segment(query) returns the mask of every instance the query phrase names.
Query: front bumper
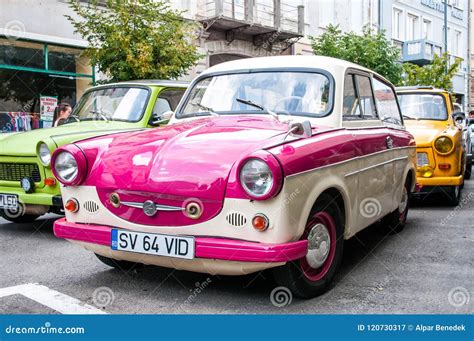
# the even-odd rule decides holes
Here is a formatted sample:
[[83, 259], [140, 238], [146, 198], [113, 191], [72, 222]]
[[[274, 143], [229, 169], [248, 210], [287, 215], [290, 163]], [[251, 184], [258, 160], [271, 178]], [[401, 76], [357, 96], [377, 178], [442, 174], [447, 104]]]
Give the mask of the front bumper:
[[191, 260], [181, 259], [173, 259], [169, 257], [139, 254], [131, 252], [115, 251], [110, 248], [112, 228], [107, 226], [75, 223], [68, 222], [65, 217], [54, 222], [54, 236], [77, 242], [94, 252], [119, 260], [135, 261], [139, 258], [139, 262], [177, 268], [186, 270], [216, 274], [233, 275], [253, 272], [280, 265], [304, 257], [307, 252], [307, 240], [278, 244], [268, 244], [224, 238], [200, 237], [195, 237], [195, 258]]
[[13, 194], [18, 195], [19, 201], [24, 204], [52, 206], [57, 207], [58, 209], [62, 208], [63, 203], [61, 197], [59, 193], [59, 187], [56, 193], [45, 193], [41, 192], [25, 193], [22, 188], [16, 187], [12, 187], [2, 186], [0, 189], [0, 193], [5, 194]]
[[421, 177], [417, 177], [417, 183], [423, 187], [428, 186], [458, 186], [462, 184], [463, 182], [463, 175], [458, 175], [460, 176], [444, 177], [438, 177], [436, 176], [428, 178]]

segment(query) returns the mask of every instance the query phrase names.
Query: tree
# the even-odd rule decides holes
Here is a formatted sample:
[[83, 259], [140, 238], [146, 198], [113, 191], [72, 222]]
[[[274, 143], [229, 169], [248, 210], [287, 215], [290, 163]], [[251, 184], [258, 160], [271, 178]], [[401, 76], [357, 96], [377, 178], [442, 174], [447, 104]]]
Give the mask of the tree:
[[412, 86], [417, 85], [430, 85], [435, 87], [452, 91], [453, 87], [452, 79], [458, 70], [462, 62], [462, 58], [456, 58], [454, 62], [449, 66], [449, 54], [445, 53], [442, 56], [434, 55], [432, 63], [424, 66], [420, 66], [409, 63], [404, 63], [403, 67], [406, 77], [403, 84]]
[[97, 0], [93, 0], [90, 4], [85, 5], [76, 0], [69, 0], [69, 5], [80, 18], [79, 20], [66, 16], [73, 25], [75, 29], [88, 43], [88, 47], [83, 54], [90, 59], [92, 65], [96, 65], [99, 71], [107, 75], [112, 82], [134, 79], [175, 79], [182, 75], [197, 62], [200, 57], [192, 40], [192, 34], [195, 29], [194, 24], [185, 21], [179, 11], [172, 10], [166, 1], [156, 0], [108, 0], [105, 5], [98, 5]]
[[378, 33], [373, 30], [370, 26], [366, 25], [363, 29], [362, 36], [352, 32], [343, 33], [339, 26], [329, 25], [326, 29], [325, 33], [317, 37], [310, 37], [312, 44], [312, 48], [315, 54], [338, 58], [358, 64], [374, 71], [385, 77], [394, 84], [401, 84], [402, 80], [403, 70], [400, 61], [400, 54], [398, 49], [394, 47], [386, 37], [383, 31]]

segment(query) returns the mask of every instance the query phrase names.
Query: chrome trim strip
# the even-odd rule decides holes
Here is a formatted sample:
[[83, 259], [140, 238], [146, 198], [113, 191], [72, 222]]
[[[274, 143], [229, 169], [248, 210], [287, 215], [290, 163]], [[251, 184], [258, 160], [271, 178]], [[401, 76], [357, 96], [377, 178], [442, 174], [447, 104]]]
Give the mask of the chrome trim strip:
[[352, 172], [346, 174], [345, 177], [348, 177], [362, 172], [388, 164], [392, 163], [393, 162], [404, 160], [408, 159], [408, 156], [404, 156], [406, 157], [401, 157], [386, 161], [378, 164], [363, 168], [359, 170]]
[[[186, 209], [182, 207], [165, 205], [155, 204], [156, 209], [159, 211], [171, 211], [169, 212], [176, 211], [182, 211]], [[136, 208], [143, 208], [144, 204], [145, 203], [121, 201], [123, 202], [120, 203], [125, 206]]]
[[315, 168], [307, 170], [297, 173], [286, 176], [286, 178], [291, 178], [300, 175], [308, 173], [322, 169], [347, 163], [352, 161], [354, 160], [361, 159], [369, 157], [383, 153], [397, 150], [410, 149], [416, 149], [416, 146], [408, 146], [404, 147], [398, 147], [391, 149], [384, 150], [358, 157], [353, 158], [346, 160]]

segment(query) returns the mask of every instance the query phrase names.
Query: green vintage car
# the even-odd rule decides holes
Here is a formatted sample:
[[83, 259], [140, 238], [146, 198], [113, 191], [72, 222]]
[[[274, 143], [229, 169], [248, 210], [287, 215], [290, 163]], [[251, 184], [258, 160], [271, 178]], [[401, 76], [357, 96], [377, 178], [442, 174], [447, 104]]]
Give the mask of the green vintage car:
[[48, 212], [61, 214], [63, 210], [60, 188], [50, 169], [50, 158], [53, 151], [60, 146], [89, 137], [109, 134], [122, 131], [149, 128], [166, 124], [188, 85], [184, 82], [151, 80], [149, 81], [136, 81], [116, 83], [93, 87], [84, 93], [65, 124], [54, 128], [41, 129], [18, 133], [8, 133], [0, 134], [0, 216], [12, 222], [29, 222]]

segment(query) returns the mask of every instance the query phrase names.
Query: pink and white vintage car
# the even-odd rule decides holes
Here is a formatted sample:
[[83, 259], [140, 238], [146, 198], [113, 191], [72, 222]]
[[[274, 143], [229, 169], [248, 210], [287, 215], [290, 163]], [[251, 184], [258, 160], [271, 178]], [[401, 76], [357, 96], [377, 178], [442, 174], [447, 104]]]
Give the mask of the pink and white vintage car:
[[52, 157], [53, 172], [61, 182], [67, 217], [55, 222], [54, 234], [78, 244], [93, 252], [106, 264], [117, 267], [128, 267], [136, 262], [211, 274], [240, 275], [272, 268], [276, 281], [301, 297], [312, 297], [327, 290], [338, 268], [343, 251], [344, 240], [384, 217], [385, 225], [397, 232], [404, 227], [407, 216], [409, 194], [415, 187], [415, 141], [405, 129], [393, 86], [385, 79], [369, 70], [341, 60], [312, 56], [287, 56], [247, 59], [220, 64], [205, 71], [194, 80], [181, 101], [168, 126], [162, 129], [116, 134], [85, 140], [59, 148]]

